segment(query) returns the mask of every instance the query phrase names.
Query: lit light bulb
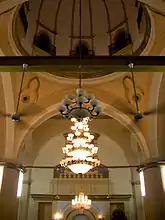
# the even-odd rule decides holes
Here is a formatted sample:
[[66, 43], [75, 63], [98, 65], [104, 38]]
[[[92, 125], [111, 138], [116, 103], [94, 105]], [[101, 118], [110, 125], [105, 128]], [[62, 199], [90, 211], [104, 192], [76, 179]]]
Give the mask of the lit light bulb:
[[55, 219], [53, 220], [58, 220], [62, 219], [62, 214], [58, 212], [56, 212], [53, 217]]
[[71, 118], [71, 122], [77, 122], [77, 119], [75, 118]]
[[74, 137], [74, 134], [73, 133], [69, 133], [68, 136], [69, 137]]
[[84, 132], [84, 135], [85, 137], [89, 137], [90, 133], [88, 132]]
[[67, 144], [66, 147], [66, 148], [71, 149], [72, 147], [72, 145], [71, 144]]
[[68, 136], [67, 139], [68, 141], [72, 141], [72, 137]]
[[75, 133], [76, 136], [80, 136], [81, 134], [81, 132], [77, 131]]
[[88, 125], [87, 125], [85, 126], [84, 127], [84, 131], [89, 131]]
[[94, 135], [90, 135], [90, 137], [93, 141], [94, 138]]

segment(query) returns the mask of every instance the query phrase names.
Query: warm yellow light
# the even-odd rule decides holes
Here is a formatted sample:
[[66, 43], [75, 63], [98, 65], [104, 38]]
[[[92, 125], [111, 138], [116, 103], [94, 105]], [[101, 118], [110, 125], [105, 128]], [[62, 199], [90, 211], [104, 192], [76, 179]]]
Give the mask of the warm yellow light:
[[0, 166], [0, 192], [1, 190], [1, 189], [3, 178], [4, 166]]
[[79, 159], [84, 160], [88, 157], [91, 156], [91, 152], [85, 149], [81, 149], [77, 148], [76, 150], [69, 152], [68, 151], [68, 156], [70, 156], [74, 158], [78, 158]]
[[161, 166], [161, 175], [163, 187], [163, 188], [165, 192], [165, 166]]
[[18, 198], [21, 197], [23, 185], [23, 172], [21, 171], [20, 170], [18, 182], [17, 195]]
[[61, 220], [63, 216], [60, 212], [56, 212], [53, 217], [53, 220]]
[[142, 170], [140, 173], [140, 183], [141, 189], [141, 193], [143, 197], [146, 195], [145, 186], [144, 174]]
[[102, 214], [99, 214], [98, 217], [98, 219], [102, 219], [103, 218]]
[[74, 199], [72, 199], [72, 208], [77, 209], [83, 209], [81, 208], [86, 209], [90, 209], [91, 207], [92, 202], [90, 199], [89, 200], [87, 195], [83, 195], [85, 194], [83, 193], [81, 191], [77, 197], [76, 195]]

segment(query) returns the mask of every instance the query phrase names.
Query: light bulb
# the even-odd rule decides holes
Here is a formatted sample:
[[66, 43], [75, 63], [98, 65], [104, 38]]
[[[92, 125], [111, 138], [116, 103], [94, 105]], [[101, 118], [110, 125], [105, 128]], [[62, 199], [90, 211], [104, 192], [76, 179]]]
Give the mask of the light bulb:
[[85, 96], [89, 101], [95, 98], [96, 97], [92, 94], [86, 94]]
[[76, 136], [80, 136], [81, 134], [81, 132], [77, 131], [75, 133]]
[[75, 98], [76, 97], [72, 94], [69, 94], [65, 96], [65, 100], [66, 99], [74, 100]]
[[97, 106], [94, 111], [98, 114], [101, 112], [101, 108], [98, 106]]
[[78, 96], [82, 96], [86, 93], [85, 92], [82, 88], [78, 88], [76, 91], [76, 92]]
[[58, 110], [57, 108], [58, 111], [63, 113], [64, 112], [66, 111], [66, 107], [64, 105], [60, 105], [62, 106], [59, 106]]
[[94, 139], [94, 135], [90, 135], [90, 139], [94, 140], [92, 139]]
[[76, 127], [75, 126], [71, 126], [71, 130], [76, 130]]
[[62, 99], [62, 104], [65, 106], [72, 104], [72, 101], [69, 99], [64, 99], [63, 101]]
[[86, 137], [90, 136], [90, 133], [88, 132], [84, 132], [84, 136]]
[[75, 118], [71, 118], [71, 122], [77, 122], [77, 119]]
[[90, 101], [90, 105], [92, 105], [94, 107], [98, 105], [98, 100], [94, 99]]

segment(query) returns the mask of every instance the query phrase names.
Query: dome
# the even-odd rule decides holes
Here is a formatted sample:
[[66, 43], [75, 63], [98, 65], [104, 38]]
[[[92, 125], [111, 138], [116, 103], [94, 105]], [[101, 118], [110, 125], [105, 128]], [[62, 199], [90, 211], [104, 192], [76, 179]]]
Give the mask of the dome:
[[[80, 47], [83, 56], [101, 56], [124, 55], [131, 55], [133, 49], [134, 55], [139, 55], [144, 49], [147, 44], [150, 34], [150, 19], [146, 8], [141, 4], [135, 4], [135, 0], [52, 0], [32, 0], [19, 6], [15, 13], [15, 21], [13, 21], [13, 29], [15, 33], [19, 50], [23, 55], [27, 55], [70, 56], [75, 56], [79, 54]], [[18, 22], [22, 25], [22, 29], [17, 27]]]

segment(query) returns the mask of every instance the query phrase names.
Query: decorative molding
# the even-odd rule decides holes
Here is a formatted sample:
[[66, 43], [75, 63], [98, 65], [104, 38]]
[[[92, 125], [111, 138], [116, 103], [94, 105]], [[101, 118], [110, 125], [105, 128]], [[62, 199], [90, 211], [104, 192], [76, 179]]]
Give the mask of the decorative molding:
[[[125, 98], [127, 99], [128, 103], [133, 104], [135, 104], [135, 100], [136, 100], [134, 91], [133, 90], [132, 83], [133, 85], [132, 78], [132, 77], [127, 75], [125, 77], [124, 75], [123, 81], [123, 85], [125, 92]], [[139, 103], [144, 95], [144, 92], [142, 88], [138, 85], [136, 85], [136, 96], [138, 97], [138, 101]]]
[[11, 162], [0, 161], [0, 166], [4, 166], [6, 168], [15, 169], [19, 171], [25, 172], [25, 171], [24, 167], [20, 164], [11, 163]]
[[[39, 77], [35, 76], [35, 77], [30, 78], [27, 83], [25, 87], [22, 90], [21, 94], [21, 98], [22, 102], [27, 103], [36, 103], [39, 97], [40, 83]], [[35, 83], [35, 86], [32, 86], [33, 83]]]
[[[14, 102], [14, 94], [12, 82], [11, 75], [9, 72], [3, 73], [5, 72], [1, 72], [1, 76], [3, 87], [5, 103], [5, 108], [6, 112], [14, 113], [15, 109]], [[12, 158], [14, 153], [14, 141], [15, 129], [15, 125], [14, 125], [12, 120], [9, 120], [6, 116], [6, 132], [5, 149], [5, 157], [10, 158]]]
[[[132, 197], [132, 195], [130, 194], [114, 194], [116, 195], [111, 195], [107, 197], [107, 195], [88, 195], [89, 198], [93, 200], [91, 201], [113, 201], [111, 200], [118, 201], [129, 201]], [[53, 201], [57, 200], [64, 201], [71, 201], [73, 199], [73, 195], [58, 195], [59, 198], [57, 198], [57, 195], [47, 194], [31, 194], [31, 196], [34, 200], [39, 201]]]
[[159, 161], [155, 161], [143, 164], [138, 167], [140, 168], [137, 168], [138, 173], [139, 172], [144, 171], [148, 169], [155, 168], [160, 168], [161, 166], [165, 166], [165, 160], [157, 160]]

